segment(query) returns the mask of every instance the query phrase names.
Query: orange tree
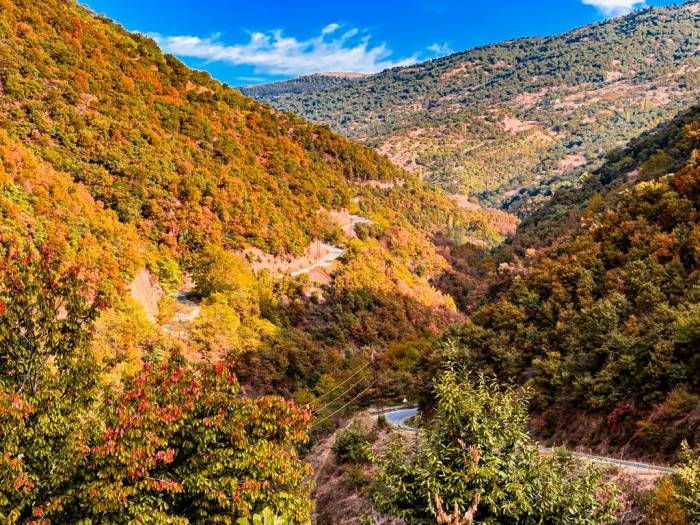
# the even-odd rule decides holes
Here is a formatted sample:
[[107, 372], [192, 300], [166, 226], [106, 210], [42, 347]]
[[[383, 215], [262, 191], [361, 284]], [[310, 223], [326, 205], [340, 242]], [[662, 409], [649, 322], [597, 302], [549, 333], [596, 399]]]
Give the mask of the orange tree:
[[5, 248], [0, 283], [0, 516], [5, 523], [122, 523], [147, 517], [151, 523], [230, 522], [268, 507], [299, 522], [307, 521], [310, 508], [308, 472], [296, 455], [296, 447], [305, 440], [310, 414], [279, 397], [243, 399], [230, 361], [189, 365], [177, 353], [162, 361], [147, 364], [136, 377], [126, 380], [121, 389], [99, 390], [97, 367], [87, 347], [90, 329], [100, 306], [99, 298], [87, 299], [78, 270], [63, 271], [46, 253]]

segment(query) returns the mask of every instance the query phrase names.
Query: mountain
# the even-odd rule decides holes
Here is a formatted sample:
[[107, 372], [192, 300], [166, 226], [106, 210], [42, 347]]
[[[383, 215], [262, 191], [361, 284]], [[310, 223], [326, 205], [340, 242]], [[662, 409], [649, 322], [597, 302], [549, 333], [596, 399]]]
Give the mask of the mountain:
[[[117, 213], [121, 221], [137, 225], [151, 241], [165, 244], [177, 251], [194, 249], [208, 242], [219, 242], [236, 249], [250, 244], [273, 253], [298, 253], [324, 229], [318, 210], [348, 207], [357, 192], [365, 191], [367, 181], [417, 181], [379, 155], [291, 115], [283, 115], [264, 107], [211, 79], [206, 73], [191, 71], [173, 57], [162, 54], [153, 41], [140, 35], [130, 34], [112, 22], [80, 11], [66, 16], [62, 2], [13, 2], [5, 8], [7, 44], [3, 54], [1, 116], [4, 130], [39, 156], [90, 189], [92, 196]], [[444, 198], [442, 206], [452, 207]]]
[[[558, 195], [542, 208], [550, 218], [568, 201], [568, 212], [561, 221], [540, 221], [535, 227], [524, 225], [513, 241], [520, 254], [502, 263], [492, 276], [490, 292], [461, 327], [446, 334], [442, 359], [452, 360], [455, 365], [528, 385], [531, 390], [532, 429], [543, 440], [597, 450], [604, 455], [612, 450], [663, 461], [675, 456], [684, 440], [696, 447], [700, 439], [700, 375], [698, 349], [700, 345], [700, 156], [700, 106], [696, 106], [609, 156], [601, 167], [590, 175], [583, 189]], [[425, 363], [442, 361], [425, 356], [415, 373], [425, 374]], [[554, 240], [544, 247], [532, 239], [550, 235]], [[546, 231], [554, 223], [555, 232]]]
[[381, 151], [399, 165], [454, 192], [477, 196], [485, 203], [526, 215], [559, 189], [575, 183], [584, 171], [593, 168], [605, 152], [668, 119], [697, 100], [700, 81], [700, 3], [693, 1], [678, 6], [650, 8], [553, 37], [525, 38], [478, 48], [411, 66], [391, 69], [365, 78], [332, 83], [309, 83], [300, 78], [299, 82], [306, 87], [298, 93], [292, 87], [296, 82], [250, 87], [246, 92], [284, 110], [300, 114]]
[[342, 85], [346, 83], [350, 80], [360, 79], [366, 77], [366, 74], [357, 73], [327, 72], [307, 75], [286, 81], [267, 84], [244, 86], [240, 89], [244, 95], [256, 96], [262, 99], [269, 100], [292, 94], [297, 95], [308, 92], [312, 92]]
[[[700, 444], [700, 360], [700, 309], [700, 106], [694, 106], [607, 155], [601, 166], [586, 177], [578, 188], [561, 191], [521, 224], [512, 240], [477, 258], [469, 251], [453, 249], [452, 256], [480, 271], [479, 279], [488, 285], [467, 295], [473, 304], [468, 318], [427, 343], [396, 344], [383, 356], [382, 389], [392, 395], [410, 388], [422, 404], [421, 425], [425, 428], [412, 447], [436, 446], [431, 452], [415, 452], [396, 443], [389, 447], [390, 461], [365, 467], [359, 448], [363, 442], [382, 452], [384, 436], [371, 429], [362, 417], [336, 434], [331, 465], [321, 443], [310, 459], [320, 468], [319, 515], [326, 519], [357, 520], [371, 509], [375, 517], [383, 507], [412, 517], [426, 512], [425, 524], [433, 522], [428, 503], [434, 493], [420, 495], [423, 486], [438, 486], [447, 494], [446, 479], [461, 485], [452, 494], [464, 510], [474, 500], [461, 483], [479, 479], [460, 475], [444, 476], [452, 458], [458, 463], [455, 472], [464, 473], [465, 444], [480, 440], [464, 437], [471, 423], [483, 430], [484, 415], [461, 419], [459, 413], [480, 404], [484, 394], [473, 386], [489, 384], [498, 395], [509, 395], [513, 384], [525, 386], [526, 394], [518, 392], [523, 414], [513, 419], [505, 398], [487, 405], [510, 422], [526, 423], [539, 448], [562, 445], [580, 452], [676, 465], [677, 474], [649, 483], [649, 473], [631, 470], [610, 474], [619, 481], [617, 498], [627, 503], [611, 523], [671, 523], [688, 524], [697, 522], [700, 464], [691, 451]], [[425, 438], [448, 423], [445, 440]], [[496, 443], [499, 453], [519, 447], [503, 447], [502, 441], [485, 439], [481, 443]], [[462, 388], [470, 391], [461, 402], [454, 400]], [[443, 390], [445, 369], [452, 382]], [[578, 510], [577, 517], [591, 516], [593, 512]], [[535, 496], [557, 492], [532, 490]], [[517, 479], [517, 471], [510, 471], [507, 480]], [[502, 420], [497, 427], [502, 431], [509, 424]], [[567, 481], [567, 495], [576, 489]], [[486, 514], [491, 507], [473, 507]], [[380, 488], [365, 489], [370, 483], [378, 484]], [[523, 486], [532, 487], [531, 477]], [[481, 444], [479, 454], [489, 447]], [[454, 445], [454, 454], [445, 451]]]
[[[162, 53], [153, 40], [131, 32], [71, 1], [55, 0], [0, 0], [0, 349], [0, 522], [124, 523], [145, 515], [158, 522], [230, 521], [270, 507], [297, 522], [307, 521], [311, 506], [308, 471], [298, 454], [304, 442], [327, 431], [346, 411], [370, 404], [376, 388], [368, 378], [370, 353], [410, 339], [425, 341], [463, 317], [451, 297], [432, 284], [450, 265], [441, 254], [446, 237], [458, 234], [485, 247], [498, 243], [504, 234], [492, 226], [489, 210], [459, 208], [445, 193], [431, 188], [384, 157], [325, 128], [265, 106]], [[312, 404], [317, 423], [310, 428]]]
[[[350, 364], [327, 357], [338, 353], [362, 355], [361, 348], [370, 344], [382, 347], [407, 337], [426, 338], [438, 333], [459, 315], [453, 298], [439, 286], [444, 275], [456, 275], [445, 256], [451, 243], [469, 241], [484, 249], [497, 243], [515, 226], [500, 214], [474, 205], [458, 206], [443, 191], [432, 189], [376, 152], [293, 115], [282, 113], [259, 103], [162, 53], [154, 42], [68, 1], [20, 1], [4, 3], [0, 18], [4, 40], [0, 78], [0, 118], [6, 162], [3, 217], [8, 241], [40, 247], [52, 243], [55, 258], [80, 263], [85, 277], [109, 299], [107, 312], [100, 317], [93, 347], [107, 365], [107, 381], [118, 381], [123, 370], [134, 370], [154, 352], [161, 355], [178, 342], [191, 358], [245, 348], [245, 358], [238, 361], [242, 381], [257, 392], [307, 395], [325, 373], [329, 378], [344, 374]], [[201, 316], [188, 327], [177, 321], [193, 314], [163, 291], [197, 294]], [[224, 301], [217, 291], [241, 288], [247, 291]], [[269, 353], [288, 360], [253, 364]], [[344, 255], [338, 263], [321, 265], [328, 254]], [[301, 364], [299, 353], [316, 356]]]
[[[575, 516], [582, 525], [613, 522], [618, 504], [614, 488], [597, 473], [581, 469], [563, 453], [544, 458], [526, 432], [527, 395], [484, 378], [470, 384], [474, 371], [530, 386], [533, 431], [541, 438], [670, 458], [683, 438], [696, 446], [698, 389], [698, 112], [695, 106], [610, 154], [600, 167], [529, 215], [516, 233], [512, 216], [430, 185], [377, 152], [293, 114], [282, 113], [183, 65], [143, 35], [133, 34], [70, 0], [0, 0], [0, 403], [0, 520], [4, 523], [242, 523], [268, 521], [308, 524], [314, 505], [311, 463], [344, 485], [325, 484], [320, 517], [331, 523], [350, 509], [359, 523], [380, 508], [428, 524], [451, 509], [489, 520], [557, 523], [560, 515]], [[353, 414], [378, 403], [431, 397], [434, 385], [444, 393], [436, 424], [414, 453], [391, 445], [378, 466], [352, 464], [371, 458], [369, 439], [352, 429], [332, 447], [333, 435]], [[333, 76], [302, 81], [345, 88], [372, 80]], [[681, 497], [691, 493], [691, 476], [671, 479]], [[378, 497], [375, 502], [357, 497], [358, 486]], [[383, 477], [372, 491], [367, 476]], [[389, 443], [384, 429], [376, 447]]]

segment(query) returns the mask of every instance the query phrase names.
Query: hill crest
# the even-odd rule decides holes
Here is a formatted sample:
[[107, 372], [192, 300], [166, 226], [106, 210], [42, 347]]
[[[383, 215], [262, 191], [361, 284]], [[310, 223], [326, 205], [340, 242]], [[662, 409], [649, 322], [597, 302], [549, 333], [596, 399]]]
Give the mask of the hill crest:
[[[650, 129], [698, 101], [700, 81], [700, 3], [695, 1], [664, 8], [650, 8], [550, 37], [523, 38], [464, 51], [411, 66], [391, 69], [364, 78], [327, 85], [304, 85], [302, 80], [252, 88], [246, 93], [270, 102], [277, 108], [297, 113], [377, 149], [401, 166], [456, 193], [468, 193], [490, 205], [499, 206], [526, 215], [546, 201], [555, 190], [575, 184], [584, 171], [594, 168], [608, 149], [623, 144], [645, 130]], [[294, 86], [294, 90], [285, 93], [285, 86]]]

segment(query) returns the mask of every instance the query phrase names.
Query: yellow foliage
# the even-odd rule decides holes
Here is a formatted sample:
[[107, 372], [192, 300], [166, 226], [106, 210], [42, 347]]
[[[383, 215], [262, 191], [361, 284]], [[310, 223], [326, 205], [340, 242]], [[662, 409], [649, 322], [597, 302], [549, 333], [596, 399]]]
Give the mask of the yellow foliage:
[[209, 297], [202, 305], [200, 315], [193, 323], [191, 331], [191, 338], [194, 349], [201, 356], [215, 359], [228, 354], [237, 354], [244, 350], [257, 348], [261, 342], [262, 338], [272, 336], [278, 331], [277, 327], [268, 321], [253, 315], [241, 319], [239, 311], [253, 312], [258, 305], [242, 304], [237, 303], [238, 297], [232, 294], [216, 293]]
[[664, 478], [658, 484], [648, 505], [647, 523], [650, 525], [690, 525], [682, 507], [675, 497], [675, 489], [673, 481], [669, 478]]
[[255, 276], [249, 265], [241, 258], [230, 251], [218, 246], [210, 245], [201, 255], [196, 263], [193, 275], [196, 286], [196, 292], [203, 297], [207, 297], [219, 292], [235, 297], [236, 303], [241, 304], [247, 303], [252, 301], [256, 286]]
[[144, 244], [133, 227], [120, 223], [114, 212], [106, 210], [92, 198], [86, 187], [73, 181], [69, 175], [56, 171], [10, 138], [5, 130], [0, 130], [0, 220], [5, 234], [25, 238], [31, 237], [35, 243], [48, 245], [56, 257], [60, 257], [66, 266], [74, 264], [81, 268], [87, 281], [95, 287], [115, 297], [115, 292], [123, 289], [126, 279], [143, 265]]
[[405, 230], [399, 230], [396, 237], [387, 240], [389, 248], [373, 238], [366, 241], [353, 240], [346, 256], [346, 262], [337, 273], [335, 279], [335, 289], [338, 294], [365, 289], [384, 294], [401, 294], [416, 300], [427, 306], [442, 306], [456, 312], [454, 300], [436, 289], [428, 282], [428, 278], [446, 267], [447, 263], [443, 258], [436, 254], [434, 248], [427, 243], [419, 242], [409, 236]]
[[92, 343], [92, 349], [95, 354], [98, 365], [104, 369], [103, 380], [105, 384], [118, 385], [124, 377], [131, 376], [141, 369], [144, 357], [158, 349], [163, 349], [169, 346], [163, 336], [157, 328], [149, 322], [142, 307], [130, 298], [126, 298], [119, 305], [104, 312], [97, 321], [94, 328]]

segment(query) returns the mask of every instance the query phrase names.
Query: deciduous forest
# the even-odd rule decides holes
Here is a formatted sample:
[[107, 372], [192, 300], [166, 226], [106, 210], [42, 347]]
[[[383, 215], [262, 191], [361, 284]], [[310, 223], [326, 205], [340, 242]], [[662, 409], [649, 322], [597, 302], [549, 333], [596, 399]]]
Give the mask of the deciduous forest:
[[[700, 524], [700, 110], [698, 96], [698, 2], [642, 11], [553, 38], [512, 41], [370, 76], [315, 76], [244, 91], [297, 115], [257, 101], [162, 52], [154, 42], [70, 0], [0, 0], [0, 522], [11, 524], [399, 524]], [[666, 470], [642, 482], [626, 470], [582, 459], [581, 452], [648, 462]], [[401, 431], [377, 406], [414, 410]], [[417, 96], [427, 106], [409, 112]]]

